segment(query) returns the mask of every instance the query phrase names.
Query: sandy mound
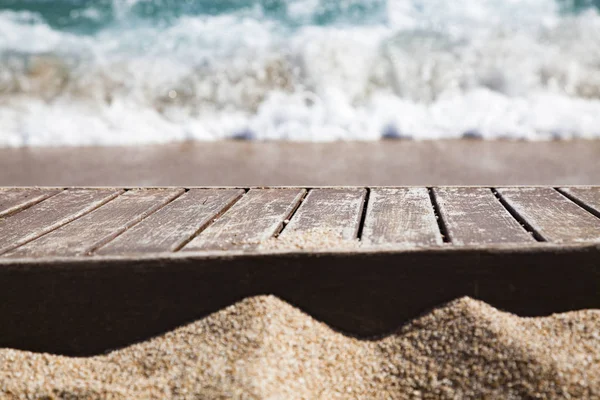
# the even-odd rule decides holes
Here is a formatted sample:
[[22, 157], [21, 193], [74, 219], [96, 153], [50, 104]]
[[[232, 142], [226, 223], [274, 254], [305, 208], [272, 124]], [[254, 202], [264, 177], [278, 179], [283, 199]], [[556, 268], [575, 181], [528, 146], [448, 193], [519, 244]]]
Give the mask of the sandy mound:
[[394, 334], [379, 340], [358, 340], [336, 332], [272, 295], [247, 299], [201, 320], [151, 340], [100, 356], [85, 358], [72, 358], [5, 349], [0, 350], [0, 398], [137, 398], [260, 398], [264, 399], [319, 398], [478, 398], [600, 398], [600, 311], [579, 311], [543, 318], [522, 318], [499, 311], [481, 302], [466, 298], [456, 300], [413, 321]]

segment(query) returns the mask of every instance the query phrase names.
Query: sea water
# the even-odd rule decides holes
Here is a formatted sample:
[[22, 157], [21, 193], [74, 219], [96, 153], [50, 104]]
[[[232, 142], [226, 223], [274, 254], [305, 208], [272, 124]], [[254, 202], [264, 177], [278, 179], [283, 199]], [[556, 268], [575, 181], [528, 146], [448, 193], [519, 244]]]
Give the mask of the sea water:
[[74, 0], [0, 0], [0, 146], [113, 145], [225, 139], [321, 141], [393, 138], [428, 139], [470, 137], [540, 140], [558, 138], [600, 138], [600, 0]]

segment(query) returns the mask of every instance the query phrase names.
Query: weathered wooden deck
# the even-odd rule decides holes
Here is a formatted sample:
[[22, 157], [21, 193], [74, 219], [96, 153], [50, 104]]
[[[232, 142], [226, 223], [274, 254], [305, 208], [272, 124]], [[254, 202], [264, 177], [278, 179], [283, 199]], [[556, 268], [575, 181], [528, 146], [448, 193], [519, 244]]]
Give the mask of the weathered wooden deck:
[[97, 189], [36, 189], [8, 188], [0, 191], [0, 253], [4, 258], [87, 257], [149, 255], [159, 253], [225, 251], [264, 252], [275, 251], [321, 251], [426, 248], [511, 245], [515, 247], [530, 248], [541, 244], [568, 245], [600, 242], [600, 187], [573, 188], [525, 187], [501, 188], [470, 187], [412, 188], [289, 188], [215, 189], [211, 188]]
[[583, 308], [600, 308], [600, 187], [523, 187], [337, 188], [131, 188], [5, 188], [0, 190], [0, 346], [78, 354], [88, 354], [123, 345], [199, 317], [251, 294], [274, 293], [339, 329], [361, 335], [381, 334], [432, 306], [466, 294], [527, 316]]

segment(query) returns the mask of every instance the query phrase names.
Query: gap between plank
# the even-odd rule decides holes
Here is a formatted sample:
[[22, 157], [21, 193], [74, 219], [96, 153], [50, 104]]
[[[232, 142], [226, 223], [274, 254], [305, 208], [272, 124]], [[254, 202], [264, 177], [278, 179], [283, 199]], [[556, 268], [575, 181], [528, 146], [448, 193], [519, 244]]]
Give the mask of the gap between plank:
[[101, 248], [117, 238], [118, 237], [156, 212], [185, 194], [185, 189], [181, 189], [183, 190], [163, 204], [159, 205], [154, 208], [152, 208], [133, 219], [130, 225], [127, 225], [113, 233], [108, 235], [104, 238], [101, 239], [91, 247], [88, 251], [86, 255], [90, 256]]
[[538, 242], [547, 242], [546, 238], [545, 238], [523, 217], [510, 205], [502, 195], [496, 188], [490, 188], [493, 194], [510, 215]]
[[436, 194], [433, 188], [427, 188], [430, 200], [433, 210], [437, 225], [438, 225], [438, 229], [444, 243], [452, 243], [446, 223], [443, 218], [440, 209]]
[[591, 207], [581, 200], [574, 195], [562, 190], [561, 188], [555, 187], [554, 189], [560, 194], [570, 201], [574, 203], [597, 218], [600, 218], [600, 212], [592, 207]]
[[357, 233], [357, 239], [362, 242], [362, 236], [368, 208], [370, 197], [370, 188], [367, 187], [365, 188], [366, 192], [364, 198], [361, 216]]
[[297, 211], [305, 200], [308, 195], [312, 190], [312, 188], [305, 188], [305, 192], [298, 202], [296, 206], [291, 212], [286, 219], [282, 222], [281, 227], [277, 230], [273, 236], [275, 238], [279, 237], [287, 226], [291, 221], [295, 215]]
[[172, 252], [178, 252], [199, 235], [205, 230], [213, 224], [220, 218], [237, 203], [248, 193], [249, 189], [243, 188], [244, 192], [227, 205], [205, 223], [202, 225], [191, 235], [174, 248]]

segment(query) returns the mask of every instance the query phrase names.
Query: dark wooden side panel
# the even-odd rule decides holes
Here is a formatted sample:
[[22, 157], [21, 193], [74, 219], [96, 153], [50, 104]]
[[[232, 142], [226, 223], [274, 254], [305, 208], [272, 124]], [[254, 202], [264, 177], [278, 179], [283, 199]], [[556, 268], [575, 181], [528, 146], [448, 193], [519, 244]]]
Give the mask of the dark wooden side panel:
[[101, 245], [107, 242], [128, 228], [167, 203], [185, 191], [182, 189], [138, 189], [128, 191], [105, 205], [73, 222], [10, 252], [6, 256], [21, 257], [68, 256], [86, 255]]
[[0, 220], [0, 255], [20, 246], [68, 223], [91, 211], [114, 198], [121, 192], [120, 190], [74, 189], [64, 191], [52, 197], [21, 212]]
[[280, 230], [283, 223], [295, 209], [305, 193], [305, 189], [252, 189], [247, 193], [229, 210], [215, 222], [189, 243], [181, 250], [186, 251], [216, 250], [239, 249], [248, 249], [255, 248], [266, 240], [272, 237]]
[[311, 190], [279, 237], [290, 245], [296, 241], [301, 242], [313, 240], [320, 242], [320, 239], [329, 240], [335, 239], [348, 240], [357, 240], [357, 233], [361, 222], [362, 210], [366, 193], [366, 189], [349, 188], [347, 189], [315, 189]]
[[392, 245], [396, 244], [418, 246], [440, 245], [443, 243], [430, 198], [428, 190], [424, 188], [376, 188], [371, 189], [368, 208], [362, 233], [362, 242], [366, 245]]
[[502, 188], [498, 190], [508, 204], [538, 232], [547, 241], [558, 243], [595, 242], [600, 241], [600, 220], [552, 188], [537, 187], [533, 188], [520, 187], [522, 188]]
[[23, 188], [25, 189], [15, 188], [4, 189], [0, 188], [0, 218], [8, 216], [40, 202], [49, 197], [58, 193], [62, 189], [51, 190], [51, 189]]
[[522, 243], [529, 243], [536, 241], [512, 216], [502, 205], [489, 188], [471, 187], [448, 187], [434, 189], [441, 216], [444, 221], [451, 242], [455, 245]]
[[166, 252], [175, 251], [181, 247], [199, 231], [202, 230], [244, 194], [244, 189], [192, 189], [183, 195], [159, 210], [97, 251], [97, 255]]
[[597, 216], [600, 216], [600, 187], [579, 187], [575, 188], [560, 188], [566, 195], [571, 197], [575, 200], [580, 202], [584, 207], [586, 207]]
[[526, 316], [542, 315], [579, 309], [600, 308], [600, 248], [566, 248], [550, 250], [539, 248], [523, 252], [472, 250], [424, 250], [400, 253], [292, 254], [245, 256], [200, 259], [182, 257], [152, 260], [102, 260], [98, 258], [73, 258], [71, 262], [55, 263], [51, 265], [37, 264], [33, 261], [17, 265], [0, 265], [0, 346], [75, 355], [96, 354], [152, 337], [216, 311], [248, 296], [271, 293], [298, 307], [318, 319], [341, 331], [365, 337], [390, 333], [408, 320], [448, 301], [464, 296], [480, 299], [498, 308]]

